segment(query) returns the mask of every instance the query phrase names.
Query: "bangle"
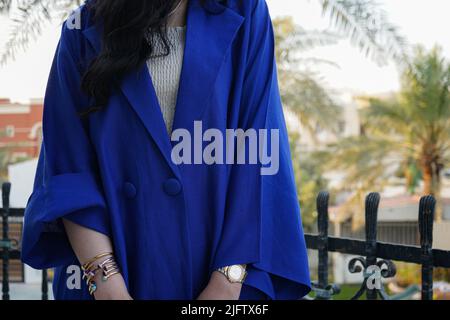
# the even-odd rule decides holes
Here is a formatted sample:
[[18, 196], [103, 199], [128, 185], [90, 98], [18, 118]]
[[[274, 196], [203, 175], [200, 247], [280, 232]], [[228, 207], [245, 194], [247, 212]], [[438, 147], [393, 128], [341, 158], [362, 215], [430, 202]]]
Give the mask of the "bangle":
[[102, 277], [102, 281], [106, 281], [111, 277], [114, 275], [119, 273], [119, 269], [116, 262], [113, 258], [109, 258], [98, 265], [98, 268], [102, 270], [103, 275]]
[[102, 253], [97, 255], [90, 259], [82, 265], [82, 269], [84, 270], [89, 269], [92, 264], [97, 260], [104, 257], [109, 256], [110, 256], [114, 253], [110, 252], [105, 252], [107, 253]]
[[[82, 265], [83, 275], [83, 279], [86, 279], [86, 283], [90, 294], [92, 296], [97, 289], [97, 285], [94, 279], [98, 271], [102, 271], [102, 281], [106, 281], [112, 276], [120, 273], [118, 266], [114, 258], [111, 253], [102, 253], [91, 259], [89, 261]], [[106, 256], [110, 256], [99, 264], [95, 264], [95, 260], [96, 261], [101, 258]]]

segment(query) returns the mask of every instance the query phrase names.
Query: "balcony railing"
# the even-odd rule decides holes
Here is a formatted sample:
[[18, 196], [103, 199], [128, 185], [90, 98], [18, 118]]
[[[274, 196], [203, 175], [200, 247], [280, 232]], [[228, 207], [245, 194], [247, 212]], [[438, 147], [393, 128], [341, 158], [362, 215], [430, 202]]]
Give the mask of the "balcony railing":
[[318, 251], [318, 280], [312, 284], [315, 294], [315, 299], [331, 299], [333, 295], [339, 292], [339, 286], [328, 283], [328, 253], [332, 252], [360, 256], [350, 260], [348, 267], [349, 273], [362, 273], [364, 280], [359, 289], [351, 299], [358, 299], [366, 292], [366, 299], [373, 300], [380, 298], [385, 300], [400, 299], [405, 298], [412, 290], [406, 290], [404, 294], [389, 296], [385, 291], [381, 280], [395, 276], [396, 267], [392, 260], [421, 265], [421, 300], [433, 300], [433, 267], [450, 268], [450, 251], [432, 249], [434, 213], [436, 201], [433, 196], [424, 196], [420, 199], [418, 217], [418, 222], [420, 237], [420, 246], [415, 246], [387, 243], [377, 241], [377, 216], [380, 197], [379, 193], [370, 193], [365, 199], [365, 229], [366, 239], [362, 240], [334, 237], [328, 235], [328, 206], [329, 194], [325, 192], [320, 192], [317, 198], [318, 224], [318, 235], [305, 234], [307, 248]]
[[[432, 248], [435, 199], [431, 196], [425, 196], [420, 199], [418, 217], [418, 222], [420, 237], [420, 246], [405, 245], [381, 242], [377, 241], [377, 216], [380, 197], [378, 193], [371, 193], [366, 197], [365, 206], [365, 240], [353, 239], [329, 236], [328, 229], [329, 220], [328, 215], [328, 205], [329, 193], [324, 191], [317, 196], [318, 226], [318, 234], [304, 234], [308, 249], [317, 250], [318, 254], [318, 281], [313, 282], [314, 298], [306, 297], [306, 299], [332, 299], [333, 295], [339, 292], [339, 285], [329, 284], [328, 252], [338, 252], [343, 254], [356, 255], [357, 257], [350, 260], [348, 267], [350, 273], [362, 273], [363, 279], [360, 289], [356, 291], [351, 299], [358, 299], [365, 293], [367, 299], [373, 300], [378, 298], [387, 300], [407, 298], [411, 290], [407, 290], [402, 294], [390, 296], [384, 291], [383, 279], [390, 278], [396, 274], [396, 265], [391, 261], [399, 261], [421, 265], [422, 272], [421, 287], [420, 286], [422, 300], [433, 300], [433, 267], [450, 268], [450, 251], [439, 250]], [[22, 219], [24, 215], [24, 209], [10, 208], [9, 199], [11, 187], [10, 183], [3, 183], [2, 188], [3, 208], [0, 209], [2, 220], [3, 237], [0, 241], [0, 258], [2, 262], [2, 300], [10, 300], [9, 284], [10, 260], [20, 260], [20, 240], [9, 238], [9, 228], [10, 218], [17, 219]], [[42, 279], [41, 296], [42, 300], [48, 300], [48, 279], [47, 270], [43, 270]]]

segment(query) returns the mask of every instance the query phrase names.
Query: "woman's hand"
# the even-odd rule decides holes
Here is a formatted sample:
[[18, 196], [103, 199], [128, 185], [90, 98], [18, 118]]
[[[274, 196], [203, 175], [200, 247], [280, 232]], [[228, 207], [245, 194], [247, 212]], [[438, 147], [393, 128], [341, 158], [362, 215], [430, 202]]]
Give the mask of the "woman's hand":
[[241, 292], [242, 284], [238, 283], [230, 283], [226, 277], [220, 273], [216, 271], [214, 271], [209, 282], [207, 286], [198, 297], [198, 300], [238, 300]]
[[[113, 252], [113, 248], [111, 240], [105, 235], [96, 231], [84, 227], [64, 218], [63, 220], [64, 226], [70, 241], [71, 245], [77, 256], [78, 260], [84, 263], [101, 253]], [[121, 274], [112, 275], [107, 281], [102, 281], [102, 272], [97, 272], [93, 279], [97, 286], [94, 296], [95, 300], [133, 300], [129, 294], [124, 280]], [[95, 261], [98, 263], [101, 261]]]
[[113, 276], [106, 281], [101, 281], [101, 271], [96, 275], [95, 280], [97, 287], [96, 291], [94, 292], [94, 296], [95, 300], [133, 300], [131, 296], [130, 296], [126, 287], [125, 282], [122, 275], [118, 274]]

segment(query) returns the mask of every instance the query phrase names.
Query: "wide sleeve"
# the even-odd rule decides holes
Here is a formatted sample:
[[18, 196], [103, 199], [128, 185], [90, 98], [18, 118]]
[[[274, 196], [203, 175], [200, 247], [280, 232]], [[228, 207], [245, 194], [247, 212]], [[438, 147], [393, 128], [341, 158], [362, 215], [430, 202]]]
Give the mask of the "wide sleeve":
[[271, 155], [272, 162], [268, 164], [261, 163], [261, 157], [259, 165], [241, 164], [234, 165], [231, 171], [227, 197], [227, 205], [225, 220], [220, 243], [215, 256], [214, 268], [232, 264], [247, 263], [248, 275], [242, 288], [241, 299], [298, 299], [310, 292], [310, 281], [307, 254], [289, 146], [288, 136], [283, 113], [278, 84], [274, 50], [274, 33], [267, 6], [264, 0], [257, 0], [249, 25], [249, 39], [246, 57], [246, 67], [242, 90], [241, 108], [239, 123], [244, 128], [257, 130], [266, 129], [266, 137], [259, 135], [259, 142], [268, 141], [260, 145], [258, 152], [264, 155]]
[[79, 43], [79, 30], [70, 29], [64, 24], [50, 73], [44, 101], [43, 122], [43, 141], [33, 185], [33, 191], [28, 200], [25, 211], [24, 226], [22, 241], [22, 262], [39, 269], [53, 267], [71, 263], [75, 256], [67, 237], [61, 219], [63, 217], [85, 227], [107, 235], [110, 234], [108, 214], [98, 175], [95, 153], [88, 136], [86, 123], [79, 115], [80, 109], [88, 107], [89, 99], [81, 90], [81, 79], [80, 60], [76, 54]]

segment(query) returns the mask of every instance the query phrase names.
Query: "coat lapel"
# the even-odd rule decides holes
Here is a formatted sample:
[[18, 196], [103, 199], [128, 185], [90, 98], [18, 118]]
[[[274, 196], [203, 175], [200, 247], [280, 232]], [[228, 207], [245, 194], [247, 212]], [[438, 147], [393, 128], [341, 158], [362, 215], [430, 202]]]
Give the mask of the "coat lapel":
[[[208, 100], [211, 95], [213, 86], [231, 44], [244, 20], [242, 16], [230, 9], [217, 4], [221, 8], [211, 8], [209, 9], [221, 12], [214, 14], [205, 9], [199, 0], [190, 0], [187, 17], [187, 25], [185, 50], [174, 121], [173, 130], [179, 128], [183, 128], [187, 129], [192, 128], [194, 120], [200, 120]], [[205, 3], [214, 3], [211, 1]]]
[[[225, 56], [244, 18], [230, 9], [226, 8], [220, 13], [216, 14], [209, 12], [200, 4], [200, 0], [190, 0], [188, 7], [185, 49], [173, 128], [192, 128], [194, 120], [199, 120], [206, 106], [205, 102], [211, 94], [212, 88]], [[153, 139], [176, 176], [180, 175], [177, 167], [171, 160], [171, 151], [172, 145], [168, 136], [156, 93], [152, 83], [151, 77], [146, 62], [140, 69], [125, 76], [121, 84], [121, 90]], [[95, 25], [83, 30], [84, 36], [88, 39], [92, 47], [98, 54], [101, 50], [101, 40], [100, 33]]]
[[[140, 119], [143, 123], [146, 129], [158, 147], [167, 162], [178, 177], [178, 170], [171, 160], [170, 155], [171, 146], [164, 122], [155, 90], [147, 66], [145, 62], [142, 67], [138, 71], [131, 72], [124, 77], [120, 85], [121, 90]], [[97, 53], [101, 52], [101, 39], [96, 27], [93, 26], [83, 31], [83, 32]]]

